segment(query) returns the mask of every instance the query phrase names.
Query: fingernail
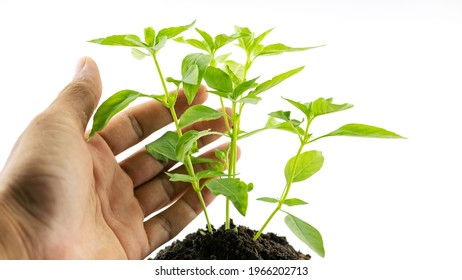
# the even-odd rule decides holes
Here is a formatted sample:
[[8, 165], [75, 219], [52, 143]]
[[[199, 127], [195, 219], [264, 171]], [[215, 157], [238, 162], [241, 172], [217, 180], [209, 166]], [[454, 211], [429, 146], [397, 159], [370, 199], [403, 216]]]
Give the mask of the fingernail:
[[81, 57], [83, 58], [80, 58], [76, 66], [75, 73], [76, 74], [80, 73], [82, 71], [86, 64], [87, 60], [87, 58], [85, 57]]

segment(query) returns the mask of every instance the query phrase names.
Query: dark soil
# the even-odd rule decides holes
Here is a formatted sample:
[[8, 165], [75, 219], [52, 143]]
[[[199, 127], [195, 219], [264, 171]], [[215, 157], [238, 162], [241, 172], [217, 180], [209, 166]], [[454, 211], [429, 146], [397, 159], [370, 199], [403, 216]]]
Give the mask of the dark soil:
[[169, 246], [161, 250], [154, 259], [159, 260], [307, 260], [311, 258], [310, 255], [306, 255], [295, 250], [287, 241], [285, 237], [280, 237], [272, 233], [262, 234], [257, 241], [252, 240], [256, 232], [255, 231], [243, 226], [236, 227], [232, 226], [232, 229], [225, 230], [223, 226], [211, 234], [205, 230], [199, 230], [186, 236], [183, 240], [174, 242]]

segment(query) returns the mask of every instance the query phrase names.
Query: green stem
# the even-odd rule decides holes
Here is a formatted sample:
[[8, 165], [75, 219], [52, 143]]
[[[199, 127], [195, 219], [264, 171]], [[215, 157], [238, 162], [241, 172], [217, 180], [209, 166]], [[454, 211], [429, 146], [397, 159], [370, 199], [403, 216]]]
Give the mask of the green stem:
[[167, 105], [168, 101], [168, 90], [159, 64], [157, 59], [156, 52], [153, 52], [151, 53], [154, 60], [155, 65], [160, 79], [162, 84], [165, 96], [165, 101]]
[[[239, 128], [239, 116], [237, 112], [237, 105], [234, 101], [232, 104], [232, 128], [231, 141], [230, 146], [231, 144], [230, 152], [229, 167], [228, 178], [236, 178], [237, 160], [237, 143]], [[230, 205], [228, 197], [226, 200], [226, 210], [225, 229], [230, 229], [230, 209], [229, 211]]]
[[[257, 232], [253, 238], [253, 240], [257, 240], [263, 232], [264, 231], [266, 227], [273, 218], [278, 211], [281, 210], [283, 203], [287, 198], [288, 195], [295, 176], [295, 168], [292, 168], [292, 171], [289, 177], [285, 187], [278, 202], [277, 206], [264, 223], [260, 230]], [[305, 145], [306, 145], [309, 138], [308, 130], [312, 120], [308, 120], [307, 125], [303, 139], [300, 139], [300, 145], [294, 159], [294, 167], [297, 166], [299, 159], [300, 155], [302, 152]]]
[[[209, 218], [208, 214], [207, 207], [204, 200], [202, 195], [199, 181], [196, 177], [194, 168], [192, 162], [191, 156], [187, 155], [183, 163], [189, 175], [197, 179], [192, 182], [192, 186], [195, 191], [200, 203], [206, 219], [208, 230], [212, 235], [213, 232]], [[179, 126], [179, 120], [175, 110], [174, 106], [176, 102], [176, 98], [170, 103], [168, 96], [169, 95], [167, 87], [159, 64], [156, 56], [156, 52], [152, 52], [152, 56], [160, 79], [164, 90], [165, 97], [164, 102], [165, 100], [165, 104], [169, 109], [178, 135], [180, 138], [183, 134]], [[178, 89], [177, 92], [173, 94], [178, 94]]]

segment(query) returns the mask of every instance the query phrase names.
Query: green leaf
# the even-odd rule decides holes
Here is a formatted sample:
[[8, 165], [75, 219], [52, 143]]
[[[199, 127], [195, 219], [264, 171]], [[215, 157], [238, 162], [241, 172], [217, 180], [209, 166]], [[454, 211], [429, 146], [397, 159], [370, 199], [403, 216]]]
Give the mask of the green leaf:
[[312, 141], [322, 138], [330, 136], [352, 136], [357, 137], [378, 138], [400, 138], [402, 139], [405, 138], [393, 132], [386, 130], [382, 128], [368, 125], [352, 123], [345, 125], [334, 131], [325, 135], [315, 139]]
[[227, 175], [224, 172], [216, 170], [201, 170], [196, 173], [196, 177], [199, 179], [205, 179], [209, 178], [222, 177]]
[[192, 154], [199, 151], [197, 145], [197, 140], [202, 137], [207, 135], [214, 134], [219, 134], [219, 133], [208, 130], [200, 131], [191, 130], [186, 132], [180, 138], [176, 147], [176, 157], [178, 161], [183, 162], [184, 162], [186, 156], [190, 154]]
[[233, 91], [233, 83], [231, 79], [227, 73], [220, 69], [212, 66], [208, 66], [204, 78], [208, 86], [220, 92], [225, 93], [232, 93]]
[[136, 48], [132, 48], [132, 54], [134, 58], [135, 56], [135, 58], [140, 60], [145, 58], [146, 57], [151, 55], [148, 53], [146, 53]]
[[300, 68], [293, 69], [281, 74], [274, 77], [270, 80], [264, 82], [256, 87], [256, 89], [252, 92], [256, 95], [268, 90], [277, 85], [288, 78], [300, 72], [305, 67], [298, 67]]
[[312, 119], [311, 111], [311, 107], [310, 103], [303, 103], [295, 101], [286, 98], [282, 98], [284, 99], [290, 103], [302, 112], [309, 120]]
[[259, 197], [261, 198], [257, 198], [257, 200], [270, 203], [278, 203], [279, 201], [278, 199], [269, 197]]
[[166, 80], [167, 82], [175, 84], [178, 88], [183, 82], [183, 80], [178, 80], [171, 77], [167, 77]]
[[183, 114], [180, 119], [179, 126], [181, 128], [183, 128], [196, 122], [201, 121], [211, 120], [219, 118], [224, 115], [223, 114], [222, 112], [218, 112], [215, 110], [209, 107], [202, 105], [196, 105], [189, 107]]
[[205, 43], [205, 42], [197, 40], [198, 39], [185, 39], [182, 37], [177, 37], [179, 38], [175, 38], [174, 41], [188, 44], [194, 47], [204, 51], [208, 53], [210, 53], [210, 51]]
[[154, 45], [155, 37], [155, 31], [152, 27], [148, 27], [144, 29], [144, 36], [146, 44], [150, 47]]
[[332, 101], [334, 99], [330, 98], [326, 99], [322, 98], [318, 98], [318, 99], [311, 103], [311, 111], [314, 117], [325, 114], [334, 113], [332, 112], [337, 112], [349, 109], [353, 107], [353, 106], [354, 105], [345, 103], [343, 104], [333, 104]]
[[138, 47], [147, 48], [147, 45], [143, 43], [137, 35], [129, 34], [125, 34], [127, 35], [114, 35], [103, 38], [95, 39], [88, 41], [89, 42], [95, 43], [103, 45], [116, 46], [123, 46]]
[[167, 41], [167, 37], [165, 36], [161, 36], [163, 37], [158, 37], [156, 43], [153, 47], [151, 47], [152, 50], [156, 52], [165, 46], [165, 45]]
[[238, 179], [230, 178], [221, 178], [223, 179], [211, 180], [206, 183], [206, 187], [215, 195], [223, 195], [230, 200], [241, 215], [245, 216], [248, 204], [248, 186], [243, 182]]
[[304, 47], [298, 48], [290, 47], [280, 43], [276, 44], [272, 44], [264, 47], [263, 48], [257, 55], [258, 56], [277, 55], [280, 54], [287, 52], [294, 52], [307, 50], [320, 47], [321, 46], [309, 47]]
[[254, 49], [258, 46], [260, 45], [260, 44], [267, 36], [269, 34], [275, 29], [273, 28], [272, 28], [265, 31], [264, 32], [253, 39], [252, 46]]
[[267, 129], [277, 129], [286, 131], [291, 132], [298, 135], [303, 136], [305, 132], [304, 131], [301, 127], [299, 127], [300, 122], [296, 120], [285, 121], [283, 122], [278, 122], [275, 117], [270, 117], [265, 125], [266, 130]]
[[164, 172], [170, 177], [170, 181], [175, 182], [184, 182], [191, 183], [195, 181], [196, 180], [195, 177], [186, 174], [172, 173]]
[[225, 34], [220, 34], [216, 36], [214, 41], [215, 43], [215, 50], [217, 50], [235, 40], [241, 37], [245, 36], [245, 34], [237, 33], [236, 33], [229, 36]]
[[168, 39], [170, 39], [174, 37], [191, 28], [195, 23], [195, 21], [194, 20], [191, 24], [182, 26], [165, 28], [159, 31], [156, 38], [156, 45], [160, 40], [161, 38], [165, 36]]
[[107, 124], [113, 116], [128, 106], [132, 102], [139, 97], [145, 95], [133, 90], [123, 90], [114, 94], [101, 104], [97, 110], [93, 118], [93, 123], [91, 131], [88, 140], [89, 141], [97, 132], [102, 130]]
[[254, 36], [253, 32], [251, 32], [249, 28], [245, 27], [243, 27], [235, 26], [235, 29], [236, 33], [242, 34], [245, 36], [240, 37], [238, 41], [238, 46], [245, 50], [249, 53], [248, 50], [251, 49], [251, 46], [254, 40]]
[[287, 215], [284, 220], [284, 221], [288, 227], [298, 238], [312, 249], [316, 253], [323, 258], [325, 255], [325, 251], [322, 237], [319, 231], [315, 228], [309, 224], [293, 215], [287, 213]]
[[232, 98], [236, 99], [242, 94], [246, 91], [250, 89], [255, 88], [257, 85], [256, 81], [258, 78], [258, 77], [244, 82], [243, 82], [236, 86], [233, 93]]
[[166, 163], [170, 160], [177, 161], [176, 154], [176, 147], [179, 140], [178, 135], [174, 132], [168, 131], [159, 138], [152, 142], [146, 145], [145, 147], [148, 153], [156, 159]]
[[229, 57], [232, 53], [227, 53], [225, 54], [220, 55], [216, 57], [215, 58], [216, 62], [219, 63], [224, 63]]
[[253, 104], [254, 105], [258, 103], [262, 100], [261, 98], [251, 93], [251, 94], [248, 95], [244, 97], [237, 100], [236, 99], [236, 103], [237, 103]]
[[211, 51], [215, 49], [214, 42], [213, 38], [206, 32], [197, 28], [196, 27], [196, 31], [201, 35], [204, 40], [204, 41], [208, 47], [209, 50]]
[[226, 60], [224, 63], [226, 73], [230, 76], [234, 84], [239, 85], [237, 84], [241, 84], [244, 79], [245, 67], [244, 65], [232, 60]]
[[284, 204], [288, 206], [293, 206], [304, 205], [308, 204], [308, 203], [300, 199], [296, 198], [289, 198], [291, 199], [286, 199], [283, 201], [283, 205]]
[[278, 110], [280, 111], [276, 111], [269, 114], [269, 116], [286, 121], [290, 121], [290, 117], [291, 113], [290, 111], [286, 111]]
[[187, 73], [192, 71], [191, 68], [197, 67], [198, 72], [197, 75], [197, 80], [193, 83], [188, 83], [193, 81], [188, 80], [188, 82], [183, 82], [184, 93], [187, 98], [189, 104], [191, 104], [195, 96], [206, 71], [207, 67], [211, 60], [211, 56], [207, 54], [197, 53], [187, 55], [183, 60], [182, 65], [182, 77], [185, 77]]
[[324, 162], [324, 158], [321, 152], [317, 151], [309, 151], [299, 154], [299, 155], [297, 160], [297, 156], [292, 157], [287, 163], [285, 169], [285, 177], [288, 183], [292, 178], [292, 182], [297, 182], [302, 181], [307, 179], [313, 175], [320, 170]]
[[197, 85], [199, 76], [199, 70], [197, 65], [191, 65], [186, 71], [183, 76], [182, 81], [184, 83], [193, 85]]

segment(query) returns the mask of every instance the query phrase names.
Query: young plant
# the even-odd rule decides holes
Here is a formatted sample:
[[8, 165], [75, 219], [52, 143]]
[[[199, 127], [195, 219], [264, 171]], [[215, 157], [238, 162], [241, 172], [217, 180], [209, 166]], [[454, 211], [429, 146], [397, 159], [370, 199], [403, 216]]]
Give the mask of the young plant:
[[[159, 95], [149, 94], [144, 94], [134, 90], [122, 90], [109, 97], [97, 110], [94, 116], [92, 127], [88, 141], [99, 131], [103, 129], [113, 116], [122, 110], [139, 97], [145, 97], [155, 99], [169, 110], [174, 123], [176, 132], [167, 132], [158, 139], [146, 146], [146, 150], [155, 158], [162, 161], [176, 161], [182, 163], [187, 170], [187, 174], [177, 174], [167, 173], [172, 181], [184, 181], [191, 184], [201, 204], [207, 223], [208, 232], [212, 233], [212, 227], [201, 192], [204, 187], [203, 179], [208, 179], [223, 175], [220, 165], [215, 162], [217, 167], [209, 170], [195, 171], [193, 164], [197, 162], [203, 162], [208, 160], [192, 157], [198, 150], [197, 141], [204, 136], [219, 133], [208, 130], [202, 131], [189, 130], [183, 133], [182, 129], [196, 122], [217, 119], [224, 115], [204, 105], [198, 105], [190, 106], [179, 119], [174, 109], [181, 85], [189, 104], [191, 104], [197, 92], [207, 67], [213, 58], [207, 54], [195, 53], [189, 54], [183, 59], [180, 79], [164, 78], [157, 56], [168, 40], [172, 39], [193, 26], [194, 22], [188, 25], [161, 29], [157, 32], [151, 27], [144, 28], [144, 42], [136, 35], [130, 34], [110, 36], [89, 41], [98, 44], [112, 46], [123, 46], [132, 48], [132, 54], [139, 59], [147, 57], [152, 57], [159, 78], [163, 88], [163, 94]], [[176, 90], [168, 93], [166, 82], [174, 83]]]
[[[157, 32], [151, 27], [144, 28], [144, 41], [132, 34], [110, 36], [89, 41], [102, 45], [131, 47], [133, 55], [139, 59], [151, 56], [163, 88], [163, 95], [144, 94], [134, 90], [122, 90], [114, 94], [101, 104], [95, 114], [89, 140], [99, 131], [103, 129], [113, 116], [122, 110], [139, 97], [147, 97], [158, 101], [170, 111], [175, 127], [175, 132], [169, 131], [145, 147], [156, 160], [180, 162], [185, 166], [187, 174], [166, 173], [172, 181], [190, 182], [202, 206], [207, 223], [208, 231], [212, 234], [213, 230], [201, 192], [205, 186], [215, 195], [222, 195], [226, 196], [225, 215], [225, 229], [230, 229], [230, 202], [245, 217], [248, 204], [248, 192], [253, 189], [253, 184], [244, 182], [238, 177], [237, 162], [237, 142], [266, 129], [279, 129], [288, 131], [297, 136], [300, 143], [297, 151], [293, 157], [288, 160], [284, 171], [286, 183], [279, 198], [263, 197], [257, 200], [277, 204], [253, 239], [258, 239], [275, 215], [280, 211], [286, 214], [284, 221], [294, 234], [318, 254], [324, 257], [324, 248], [321, 234], [313, 226], [282, 209], [283, 206], [295, 206], [307, 204], [303, 199], [288, 197], [293, 183], [304, 181], [320, 170], [324, 161], [322, 153], [318, 151], [304, 151], [306, 145], [323, 138], [334, 136], [348, 136], [382, 138], [402, 138], [401, 136], [381, 128], [360, 124], [347, 124], [334, 131], [314, 139], [309, 129], [313, 120], [319, 116], [352, 108], [351, 104], [334, 104], [331, 99], [320, 98], [308, 103], [302, 103], [284, 98], [304, 115], [304, 120], [291, 119], [291, 111], [276, 111], [270, 114], [270, 118], [263, 128], [247, 132], [241, 129], [243, 110], [247, 104], [256, 105], [261, 101], [262, 94], [303, 70], [303, 66], [286, 71], [258, 84], [259, 77], [248, 79], [249, 71], [257, 58], [307, 50], [319, 47], [290, 47], [281, 43], [263, 45], [262, 42], [273, 29], [269, 29], [258, 35], [246, 27], [235, 27], [235, 33], [230, 35], [220, 34], [214, 37], [201, 29], [195, 28], [201, 39], [188, 39], [176, 37], [193, 26], [194, 22], [188, 25], [161, 29]], [[192, 53], [185, 56], [182, 62], [180, 78], [164, 77], [157, 57], [159, 52], [170, 39], [193, 46], [206, 53]], [[202, 81], [206, 81], [211, 93], [218, 96], [222, 108], [221, 113], [204, 105], [194, 105], [189, 107], [180, 118], [176, 115], [175, 106], [181, 86], [190, 105]], [[229, 137], [230, 143], [226, 150], [214, 150], [218, 161], [194, 156], [198, 149], [197, 140], [209, 134], [219, 134]], [[218, 119], [224, 118], [226, 129], [224, 134], [207, 130], [202, 131], [190, 130], [183, 132], [184, 128], [196, 122]], [[229, 59], [232, 54], [228, 53], [217, 55], [218, 50], [235, 41], [240, 49], [244, 51], [245, 59], [242, 63]], [[194, 163], [206, 163], [209, 168], [195, 172]], [[175, 85], [175, 90], [169, 93], [167, 89], [167, 82]], [[231, 105], [228, 114], [226, 109], [225, 102]]]
[[[296, 52], [316, 48], [312, 47], [294, 48], [281, 43], [263, 45], [262, 42], [273, 29], [268, 30], [256, 36], [249, 28], [235, 26], [235, 34], [229, 35], [219, 34], [214, 38], [204, 30], [196, 29], [203, 40], [178, 38], [177, 41], [189, 44], [206, 52], [212, 56], [211, 64], [205, 72], [204, 79], [211, 90], [210, 92], [218, 96], [223, 109], [226, 99], [231, 105], [231, 115], [225, 115], [226, 124], [230, 120], [232, 126], [227, 126], [227, 135], [230, 139], [229, 150], [225, 153], [229, 156], [223, 157], [228, 167], [228, 178], [209, 181], [206, 186], [215, 194], [222, 194], [226, 196], [225, 217], [225, 229], [230, 229], [230, 200], [242, 215], [245, 215], [247, 207], [248, 191], [252, 190], [254, 184], [242, 182], [237, 176], [237, 146], [238, 140], [252, 135], [241, 130], [241, 122], [244, 106], [248, 104], [256, 105], [261, 99], [261, 94], [301, 71], [305, 67], [298, 67], [275, 76], [271, 79], [257, 84], [258, 77], [250, 79], [247, 77], [250, 69], [256, 59], [260, 57], [277, 55], [288, 52]], [[241, 63], [228, 59], [231, 54], [225, 54], [215, 58], [216, 52], [219, 48], [237, 39], [238, 45], [245, 53], [245, 61]], [[221, 68], [216, 67], [219, 63]]]
[[282, 129], [296, 135], [300, 143], [296, 153], [286, 164], [284, 172], [286, 183], [279, 198], [265, 197], [259, 198], [258, 200], [270, 203], [277, 203], [276, 207], [266, 220], [261, 228], [254, 237], [256, 241], [277, 212], [282, 211], [287, 215], [284, 220], [286, 224], [293, 233], [319, 255], [324, 257], [325, 253], [322, 237], [318, 230], [306, 222], [282, 209], [283, 206], [295, 206], [308, 204], [300, 198], [289, 198], [289, 193], [293, 183], [304, 181], [319, 171], [322, 167], [324, 162], [324, 158], [321, 152], [316, 150], [304, 151], [306, 145], [323, 138], [334, 136], [348, 136], [378, 138], [404, 138], [393, 132], [377, 127], [368, 125], [351, 123], [343, 126], [329, 133], [313, 139], [309, 130], [313, 120], [319, 116], [349, 109], [354, 106], [350, 104], [334, 104], [331, 99], [319, 98], [312, 102], [304, 103], [297, 102], [289, 99], [284, 99], [304, 114], [305, 121], [291, 119], [291, 111], [278, 111], [271, 113], [265, 129]]

